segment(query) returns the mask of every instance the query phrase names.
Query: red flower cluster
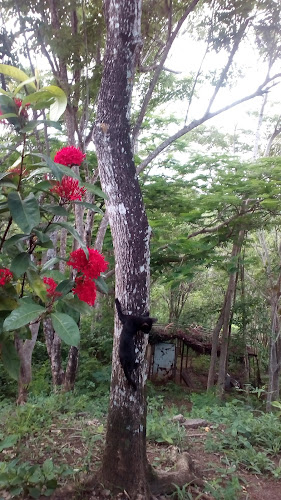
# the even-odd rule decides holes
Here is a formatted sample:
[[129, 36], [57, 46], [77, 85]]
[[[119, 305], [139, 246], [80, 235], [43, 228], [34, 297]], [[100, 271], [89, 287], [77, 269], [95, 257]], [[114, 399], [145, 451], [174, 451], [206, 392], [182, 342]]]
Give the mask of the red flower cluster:
[[82, 301], [86, 302], [88, 305], [93, 306], [95, 302], [96, 296], [96, 286], [94, 282], [94, 281], [83, 276], [82, 276], [75, 278], [75, 287], [73, 290], [73, 294], [76, 294], [78, 298]]
[[71, 201], [77, 200], [82, 201], [82, 196], [84, 196], [87, 190], [83, 187], [79, 188], [79, 181], [68, 176], [64, 176], [61, 182], [56, 182], [54, 187], [50, 191], [58, 194], [61, 198], [64, 203]]
[[[27, 107], [30, 106], [30, 103], [27, 103], [21, 111], [20, 114], [23, 118], [27, 119], [28, 118]], [[19, 110], [22, 105], [22, 100], [18, 98], [14, 98], [14, 101], [18, 109]]]
[[[25, 119], [28, 119], [27, 107], [30, 106], [30, 103], [28, 103], [21, 109], [20, 116], [21, 116]], [[15, 104], [19, 111], [22, 105], [22, 100], [18, 98], [15, 98], [13, 99]], [[0, 119], [0, 123], [1, 122], [5, 124], [9, 124], [9, 122], [5, 119]], [[4, 114], [0, 109], [0, 116]]]
[[21, 172], [21, 166], [17, 166], [9, 169], [8, 168], [9, 176], [20, 175], [20, 172], [22, 176], [23, 177], [27, 175], [27, 169], [23, 168]]
[[0, 269], [0, 286], [3, 286], [12, 279], [13, 275], [11, 271], [7, 268], [4, 268]]
[[55, 157], [54, 158], [54, 162], [58, 163], [62, 165], [72, 167], [70, 166], [76, 165], [80, 166], [87, 154], [83, 154], [81, 150], [80, 149], [73, 146], [67, 146], [69, 147], [64, 147], [56, 153]]
[[48, 297], [54, 299], [62, 295], [62, 293], [56, 291], [57, 283], [51, 278], [45, 277], [44, 276], [43, 281], [48, 287], [46, 288]]
[[105, 260], [102, 254], [100, 254], [97, 250], [88, 248], [89, 256], [88, 259], [83, 249], [80, 248], [70, 254], [70, 258], [67, 264], [83, 274], [75, 279], [75, 287], [72, 292], [77, 295], [79, 299], [87, 303], [92, 306], [94, 305], [96, 297], [96, 286], [93, 280], [99, 277], [102, 272], [106, 271], [108, 264]]
[[88, 259], [83, 249], [79, 247], [79, 249], [71, 253], [70, 254], [70, 258], [67, 264], [83, 274], [87, 278], [93, 279], [98, 278], [102, 272], [106, 271], [108, 264], [105, 260], [102, 254], [100, 254], [97, 250], [88, 248], [89, 256]]

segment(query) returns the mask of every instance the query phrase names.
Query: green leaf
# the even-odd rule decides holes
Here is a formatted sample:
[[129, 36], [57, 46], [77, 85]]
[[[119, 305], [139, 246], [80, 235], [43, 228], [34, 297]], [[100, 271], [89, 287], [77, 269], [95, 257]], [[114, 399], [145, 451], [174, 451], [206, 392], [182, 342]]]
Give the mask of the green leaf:
[[19, 277], [23, 275], [26, 271], [30, 265], [30, 256], [27, 252], [22, 252], [16, 256], [13, 260], [10, 267], [11, 272], [17, 277]]
[[104, 215], [104, 213], [100, 208], [93, 204], [87, 202], [79, 201], [73, 201], [72, 203], [79, 205], [81, 205], [93, 211], [94, 212], [99, 213], [103, 215]]
[[73, 319], [69, 316], [63, 313], [56, 312], [51, 314], [52, 323], [55, 330], [59, 337], [68, 345], [78, 347], [80, 340], [80, 333], [77, 325]]
[[29, 487], [28, 490], [29, 495], [33, 498], [36, 499], [38, 499], [41, 495], [41, 488]]
[[42, 314], [46, 311], [43, 307], [31, 301], [20, 300], [20, 305], [17, 309], [13, 310], [11, 314], [5, 319], [3, 326], [4, 331], [9, 331], [21, 328], [21, 327], [26, 325], [35, 320]]
[[61, 131], [62, 129], [61, 125], [60, 123], [56, 121], [46, 120], [31, 120], [20, 130], [22, 133], [26, 133], [29, 132], [33, 130], [39, 125], [44, 124], [48, 127], [52, 127], [56, 129]]
[[43, 210], [49, 213], [50, 213], [61, 216], [68, 216], [69, 214], [67, 210], [63, 207], [58, 205], [46, 204], [41, 207], [42, 209]]
[[54, 465], [52, 459], [46, 459], [43, 464], [42, 466], [43, 472], [46, 478], [48, 479], [52, 479], [53, 477]]
[[27, 278], [30, 285], [32, 289], [40, 298], [44, 303], [46, 300], [47, 295], [46, 291], [46, 287], [44, 283], [41, 278], [36, 271], [30, 270], [28, 271], [27, 272]]
[[[31, 78], [27, 75], [21, 70], [13, 66], [5, 64], [0, 64], [0, 73], [2, 73], [18, 81], [22, 82], [26, 82]], [[27, 85], [29, 86], [35, 90], [36, 90], [36, 85], [32, 82], [31, 82]], [[27, 102], [29, 102], [28, 99]]]
[[53, 266], [61, 260], [65, 260], [63, 259], [61, 259], [57, 257], [53, 257], [55, 258], [52, 258], [48, 261], [42, 266], [41, 273], [42, 273], [48, 269], [52, 268]]
[[1, 116], [1, 120], [4, 119], [14, 117], [18, 118], [18, 115], [14, 113], [10, 112], [12, 113], [6, 113], [2, 115]]
[[20, 361], [13, 341], [5, 339], [2, 344], [2, 359], [3, 365], [6, 370], [12, 379], [13, 378], [14, 380], [18, 380], [19, 373], [20, 367]]
[[38, 203], [33, 193], [30, 193], [23, 201], [19, 192], [10, 192], [8, 196], [8, 205], [12, 216], [14, 221], [20, 228], [24, 233], [30, 233], [33, 227], [37, 226], [40, 222], [40, 212]]
[[94, 185], [89, 183], [84, 183], [83, 181], [83, 186], [89, 191], [93, 193], [98, 195], [99, 196], [104, 199], [108, 199], [108, 196], [98, 187]]
[[70, 298], [66, 297], [63, 299], [62, 300], [67, 306], [73, 309], [81, 314], [91, 314], [93, 310], [93, 308], [86, 303], [82, 301], [76, 296]]
[[7, 436], [0, 442], [0, 452], [1, 452], [5, 449], [13, 447], [17, 442], [19, 439], [19, 435], [16, 434], [12, 434]]
[[43, 159], [44, 161], [45, 162], [40, 164], [45, 164], [48, 166], [52, 173], [55, 178], [60, 182], [61, 182], [63, 176], [65, 175], [76, 179], [81, 180], [79, 175], [72, 171], [70, 167], [67, 167], [60, 164], [54, 162], [52, 159], [45, 155], [40, 153], [33, 153], [33, 155]]
[[29, 84], [35, 81], [36, 79], [35, 75], [34, 77], [31, 77], [24, 81], [18, 85], [13, 93], [14, 97], [15, 97], [21, 88], [28, 85]]
[[64, 280], [57, 286], [56, 291], [62, 293], [62, 297], [63, 296], [67, 294], [71, 291], [74, 286], [74, 282], [75, 281], [71, 280], [66, 279], [68, 280]]
[[46, 98], [46, 105], [49, 99], [51, 103], [49, 116], [51, 121], [57, 121], [64, 112], [66, 108], [67, 102], [67, 98], [63, 90], [56, 86], [50, 85], [51, 86], [44, 87], [38, 91], [33, 93], [33, 94], [25, 97], [22, 102], [22, 107], [28, 103], [35, 103], [42, 102], [42, 97], [44, 101]]
[[34, 228], [33, 232], [41, 243], [46, 243], [50, 241], [50, 237], [48, 236], [49, 235], [38, 230], [35, 230]]
[[96, 284], [99, 291], [103, 293], [108, 294], [108, 287], [103, 277], [101, 276], [100, 276], [94, 280]]
[[17, 301], [14, 299], [10, 297], [2, 297], [1, 295], [0, 300], [0, 311], [10, 311], [14, 310], [17, 306]]
[[53, 231], [55, 226], [63, 227], [64, 228], [74, 236], [74, 237], [79, 243], [81, 247], [84, 250], [87, 257], [88, 259], [88, 250], [85, 244], [74, 227], [67, 223], [61, 222], [57, 222], [50, 225], [47, 231]]
[[23, 241], [29, 238], [29, 235], [23, 234], [18, 234], [11, 237], [7, 240], [5, 242], [3, 246], [4, 251], [12, 246], [16, 245], [19, 241]]

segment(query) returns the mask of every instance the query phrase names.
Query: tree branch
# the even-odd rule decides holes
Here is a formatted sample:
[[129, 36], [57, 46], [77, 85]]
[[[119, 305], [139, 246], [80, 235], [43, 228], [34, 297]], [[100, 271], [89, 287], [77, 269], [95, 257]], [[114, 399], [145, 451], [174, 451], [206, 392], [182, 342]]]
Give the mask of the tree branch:
[[213, 112], [207, 112], [199, 119], [194, 120], [185, 126], [173, 135], [164, 141], [144, 160], [140, 164], [137, 169], [138, 174], [155, 158], [164, 150], [174, 142], [181, 137], [210, 119], [222, 113], [258, 96], [262, 96], [266, 92], [270, 91], [270, 87], [266, 88], [265, 87], [267, 84], [276, 79], [281, 77], [281, 73], [276, 73], [273, 77], [269, 77], [265, 79], [263, 83], [258, 87], [256, 91], [242, 98], [235, 101], [228, 105]]
[[161, 58], [158, 66], [156, 67], [154, 75], [150, 83], [148, 90], [146, 94], [138, 117], [132, 133], [132, 144], [135, 144], [137, 138], [149, 103], [153, 92], [162, 70], [166, 59], [173, 43], [176, 37], [184, 22], [188, 16], [195, 8], [199, 1], [200, 0], [193, 0], [182, 16], [174, 30], [171, 35], [167, 41], [166, 45]]
[[212, 105], [225, 79], [232, 63], [235, 55], [239, 47], [241, 41], [248, 25], [250, 20], [250, 18], [245, 21], [245, 22], [241, 27], [235, 40], [227, 62], [221, 73], [221, 75], [217, 83], [213, 94], [209, 102], [208, 109], [207, 107], [206, 114], [209, 112]]

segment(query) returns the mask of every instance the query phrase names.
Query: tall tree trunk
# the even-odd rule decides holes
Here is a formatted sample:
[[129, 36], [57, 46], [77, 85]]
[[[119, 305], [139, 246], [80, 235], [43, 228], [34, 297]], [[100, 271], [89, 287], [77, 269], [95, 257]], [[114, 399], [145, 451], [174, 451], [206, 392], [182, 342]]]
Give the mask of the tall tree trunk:
[[[149, 290], [149, 248], [150, 232], [134, 164], [130, 139], [129, 116], [132, 85], [135, 70], [136, 54], [139, 48], [140, 38], [141, 0], [130, 1], [122, 0], [117, 4], [114, 0], [104, 0], [104, 8], [108, 33], [103, 76], [100, 91], [96, 126], [94, 133], [102, 188], [109, 198], [106, 203], [114, 246], [115, 262], [116, 295], [119, 299], [125, 311], [140, 314], [147, 310]], [[102, 466], [102, 480], [126, 490], [130, 498], [136, 498], [139, 494], [149, 499], [147, 480], [146, 437], [146, 406], [144, 392], [146, 373], [144, 358], [147, 341], [143, 334], [136, 342], [137, 356], [140, 365], [137, 371], [138, 387], [136, 393], [129, 387], [119, 362], [118, 349], [121, 324], [116, 317], [115, 324], [112, 370], [112, 382], [105, 451]]]
[[17, 404], [22, 405], [27, 401], [28, 391], [28, 387], [32, 379], [32, 355], [37, 338], [39, 329], [39, 323], [34, 323], [29, 325], [31, 333], [31, 339], [22, 340], [16, 334], [15, 341], [15, 345], [20, 361], [20, 371], [18, 381], [18, 393]]
[[271, 411], [272, 409], [271, 402], [279, 399], [280, 385], [279, 377], [280, 379], [281, 359], [281, 346], [279, 309], [280, 305], [281, 285], [281, 272], [277, 281], [277, 282], [271, 291], [270, 303], [271, 309], [271, 334], [269, 340], [269, 363], [268, 376], [269, 374], [268, 388], [266, 406], [266, 410]]
[[[214, 384], [215, 375], [217, 360], [217, 354], [219, 343], [219, 335], [222, 327], [223, 328], [220, 352], [219, 373], [218, 379], [219, 395], [222, 396], [224, 391], [225, 378], [226, 374], [227, 357], [229, 333], [229, 329], [231, 314], [231, 310], [236, 287], [237, 280], [236, 282], [237, 271], [230, 274], [226, 293], [223, 306], [215, 328], [213, 332], [211, 357], [208, 377], [207, 388], [210, 389]], [[238, 241], [234, 243], [232, 248], [231, 259], [235, 259], [239, 256], [245, 233], [244, 231], [240, 231], [238, 237]]]
[[[266, 407], [267, 412], [272, 410], [272, 401], [279, 399], [279, 379], [281, 367], [281, 346], [279, 309], [280, 305], [281, 287], [281, 271], [276, 279], [274, 275], [274, 267], [271, 263], [270, 255], [269, 253], [264, 231], [259, 231], [258, 235], [261, 248], [261, 257], [264, 265], [268, 283], [269, 294], [268, 299], [271, 310], [271, 333], [268, 344], [269, 346], [269, 364], [268, 373], [269, 377]], [[281, 257], [281, 241], [276, 240], [276, 244], [279, 260], [279, 269], [280, 269]]]
[[[227, 371], [228, 357], [228, 353], [229, 343], [231, 331], [231, 323], [233, 315], [233, 308], [235, 301], [237, 285], [238, 277], [238, 269], [236, 272], [230, 275], [229, 282], [228, 292], [225, 306], [224, 311], [223, 326], [221, 343], [220, 352], [219, 365], [219, 369], [217, 387], [217, 392], [218, 396], [222, 399], [224, 395], [225, 389], [225, 383]], [[234, 245], [237, 257], [239, 254], [241, 249], [238, 245]]]

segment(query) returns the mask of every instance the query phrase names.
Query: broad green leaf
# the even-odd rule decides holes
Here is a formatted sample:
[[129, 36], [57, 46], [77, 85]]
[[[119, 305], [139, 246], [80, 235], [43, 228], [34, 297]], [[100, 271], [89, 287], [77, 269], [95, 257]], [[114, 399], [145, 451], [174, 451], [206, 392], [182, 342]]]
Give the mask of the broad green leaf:
[[50, 85], [51, 86], [44, 87], [38, 91], [33, 93], [33, 94], [25, 97], [22, 102], [23, 106], [29, 103], [34, 103], [42, 101], [42, 97], [50, 100], [51, 104], [50, 109], [50, 113], [49, 113], [51, 121], [57, 121], [64, 112], [66, 108], [67, 102], [67, 98], [63, 90], [56, 86]]
[[0, 311], [10, 311], [14, 310], [17, 306], [17, 302], [15, 299], [8, 297], [1, 297], [0, 300]]
[[30, 270], [28, 271], [27, 272], [27, 278], [30, 285], [32, 289], [41, 299], [44, 303], [46, 301], [46, 297], [47, 295], [46, 291], [46, 287], [44, 283], [41, 278], [36, 271]]
[[50, 241], [50, 238], [48, 234], [44, 233], [41, 231], [34, 229], [33, 232], [41, 243], [45, 243]]
[[78, 233], [71, 224], [66, 223], [62, 222], [57, 222], [55, 223], [50, 225], [47, 231], [53, 231], [56, 225], [57, 226], [62, 227], [64, 228], [74, 236], [74, 237], [79, 243], [81, 247], [84, 250], [87, 257], [88, 259], [88, 250], [85, 244], [81, 238], [80, 237]]
[[54, 465], [52, 459], [46, 459], [43, 464], [42, 466], [43, 472], [46, 478], [48, 479], [52, 478], [54, 469]]
[[18, 118], [18, 115], [14, 113], [10, 112], [12, 113], [6, 113], [2, 115], [1, 116], [1, 120], [4, 119], [14, 117]]
[[0, 180], [10, 175], [10, 172], [6, 172], [8, 171], [0, 173]]
[[81, 182], [81, 180], [80, 176], [73, 171], [72, 171], [70, 167], [65, 166], [58, 163], [55, 163], [52, 159], [45, 155], [40, 153], [33, 153], [33, 156], [36, 156], [43, 159], [44, 163], [42, 161], [41, 165], [46, 164], [49, 168], [51, 171], [54, 177], [60, 182], [63, 176], [68, 176], [77, 179]]
[[52, 127], [56, 129], [61, 131], [62, 129], [61, 125], [60, 123], [56, 121], [46, 120], [30, 120], [21, 130], [21, 132], [25, 133], [29, 132], [33, 130], [39, 125], [44, 124], [48, 127]]
[[52, 323], [55, 330], [58, 336], [68, 345], [78, 347], [80, 340], [80, 334], [79, 329], [77, 325], [73, 319], [69, 316], [63, 313], [56, 312], [51, 314]]
[[17, 442], [18, 441], [20, 436], [16, 434], [11, 434], [7, 436], [0, 442], [0, 452], [1, 452], [5, 449], [13, 447]]
[[11, 272], [17, 277], [19, 277], [23, 275], [27, 270], [30, 265], [30, 256], [27, 252], [23, 252], [19, 254], [12, 260], [10, 267]]
[[62, 293], [62, 297], [63, 296], [70, 292], [74, 286], [74, 281], [72, 280], [64, 280], [57, 286], [56, 291]]
[[93, 193], [98, 195], [99, 196], [104, 199], [108, 199], [108, 196], [98, 187], [93, 184], [87, 183], [83, 183], [83, 186], [89, 191]]
[[28, 175], [28, 180], [35, 176], [44, 174], [49, 173], [49, 169], [46, 167], [40, 167], [42, 168], [38, 168], [29, 172], [31, 173]]
[[16, 380], [18, 379], [20, 366], [20, 361], [13, 341], [5, 339], [2, 343], [2, 357], [1, 357], [3, 364], [4, 367], [11, 377]]
[[91, 314], [93, 310], [93, 308], [83, 301], [82, 301], [76, 296], [70, 298], [66, 297], [63, 299], [62, 300], [67, 306], [73, 309], [81, 314]]
[[91, 210], [94, 212], [99, 213], [103, 215], [104, 215], [104, 213], [100, 208], [93, 204], [87, 202], [79, 201], [73, 201], [72, 203], [79, 205], [83, 205], [82, 206]]
[[68, 216], [69, 214], [67, 210], [63, 207], [58, 205], [46, 204], [42, 206], [41, 209], [49, 213], [50, 213], [61, 216]]
[[57, 263], [61, 260], [64, 260], [56, 257], [54, 258], [52, 258], [48, 261], [42, 266], [41, 273], [43, 273], [48, 269], [50, 269]]
[[5, 319], [3, 326], [4, 331], [9, 331], [21, 328], [21, 327], [26, 325], [35, 320], [42, 314], [46, 311], [43, 307], [33, 302], [29, 301], [21, 301], [20, 305], [17, 309], [13, 310], [11, 314]]
[[12, 246], [16, 245], [19, 241], [23, 241], [29, 238], [30, 235], [22, 234], [18, 234], [16, 235], [15, 235], [6, 240], [3, 246], [3, 249], [6, 250]]
[[13, 93], [13, 95], [15, 98], [17, 94], [22, 87], [27, 86], [31, 83], [33, 83], [36, 79], [36, 77], [33, 77], [29, 78], [21, 83], [17, 86]]
[[103, 277], [101, 276], [100, 276], [94, 280], [96, 284], [98, 289], [103, 293], [108, 294], [108, 287]]
[[[5, 64], [0, 64], [0, 73], [2, 73], [18, 81], [22, 82], [26, 82], [31, 78], [27, 75], [21, 70], [13, 66]], [[36, 88], [35, 84], [31, 81], [28, 85], [30, 87], [35, 90], [36, 90]]]
[[40, 212], [38, 203], [33, 193], [30, 193], [23, 201], [19, 192], [10, 192], [8, 196], [8, 205], [12, 216], [15, 223], [19, 226], [22, 231], [26, 233], [30, 233], [32, 229], [40, 223]]

